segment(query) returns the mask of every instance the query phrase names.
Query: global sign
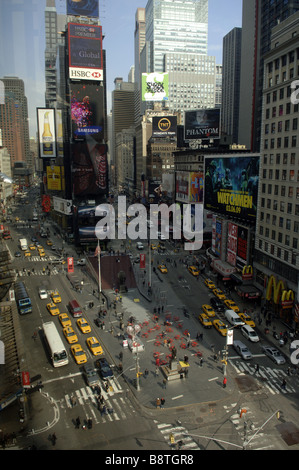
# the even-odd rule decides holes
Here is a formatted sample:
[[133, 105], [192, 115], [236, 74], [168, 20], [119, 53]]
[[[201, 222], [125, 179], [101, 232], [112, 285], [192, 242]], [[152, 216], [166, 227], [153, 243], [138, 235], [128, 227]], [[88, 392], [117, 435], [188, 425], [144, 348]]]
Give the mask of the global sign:
[[70, 79], [85, 80], [103, 80], [103, 68], [102, 45], [102, 30], [101, 26], [80, 24], [74, 23], [69, 23], [68, 28], [69, 60], [69, 71]]

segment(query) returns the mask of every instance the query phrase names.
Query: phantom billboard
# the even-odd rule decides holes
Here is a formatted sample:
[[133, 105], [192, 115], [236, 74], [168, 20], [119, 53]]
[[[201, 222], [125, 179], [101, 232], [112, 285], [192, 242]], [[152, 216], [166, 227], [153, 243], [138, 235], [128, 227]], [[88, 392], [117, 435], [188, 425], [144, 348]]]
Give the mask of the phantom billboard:
[[220, 109], [201, 109], [193, 111], [185, 111], [185, 140], [216, 138], [220, 138]]

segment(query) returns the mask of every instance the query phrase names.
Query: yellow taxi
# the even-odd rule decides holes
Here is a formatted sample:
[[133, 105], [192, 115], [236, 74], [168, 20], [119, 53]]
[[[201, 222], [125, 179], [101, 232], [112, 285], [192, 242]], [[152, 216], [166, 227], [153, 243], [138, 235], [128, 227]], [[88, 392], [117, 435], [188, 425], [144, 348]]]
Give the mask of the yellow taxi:
[[87, 362], [87, 357], [82, 347], [79, 343], [78, 343], [71, 346], [71, 352], [77, 364], [82, 364]]
[[239, 313], [240, 311], [239, 307], [238, 307], [234, 301], [227, 299], [223, 301], [225, 302], [224, 303], [228, 308], [229, 309], [235, 311], [233, 312]]
[[222, 321], [217, 319], [213, 321], [213, 325], [218, 332], [223, 336], [226, 336], [227, 334], [227, 329], [226, 325]]
[[244, 323], [253, 328], [256, 326], [255, 323], [248, 314], [244, 313], [242, 313], [238, 312], [239, 317], [241, 318]]
[[43, 248], [42, 249], [38, 249], [39, 255], [40, 257], [44, 257], [45, 256], [45, 252]]
[[51, 298], [53, 303], [56, 304], [61, 302], [61, 297], [58, 291], [55, 291], [51, 293]]
[[26, 257], [30, 257], [31, 255], [31, 254], [30, 250], [26, 250], [24, 253], [25, 258]]
[[210, 328], [212, 327], [212, 323], [206, 314], [200, 314], [198, 318], [202, 325], [206, 328]]
[[209, 317], [213, 317], [215, 316], [215, 312], [211, 306], [206, 304], [202, 305], [202, 308], [205, 314]]
[[55, 315], [59, 315], [60, 313], [60, 311], [58, 307], [52, 302], [50, 303], [48, 303], [46, 307], [47, 307], [47, 309], [50, 313], [50, 314], [54, 316]]
[[218, 288], [214, 289], [213, 290], [214, 295], [220, 299], [221, 300], [227, 299], [226, 298], [226, 297], [222, 290], [221, 290]]
[[30, 251], [31, 250], [35, 250], [36, 248], [35, 244], [33, 243], [32, 242], [29, 246]]
[[216, 287], [213, 281], [212, 280], [207, 278], [206, 280], [205, 278], [205, 284], [208, 288], [213, 289], [217, 288]]
[[167, 268], [163, 263], [162, 265], [158, 265], [158, 269], [159, 269], [161, 273], [167, 273], [168, 271], [167, 272]]
[[151, 250], [156, 250], [157, 249], [157, 245], [155, 244], [151, 244]]
[[62, 326], [62, 327], [66, 328], [64, 327], [70, 326], [72, 325], [71, 321], [68, 315], [66, 314], [68, 313], [61, 313], [59, 316], [59, 320]]
[[63, 329], [63, 333], [65, 337], [69, 344], [72, 344], [78, 342], [78, 338], [73, 329], [71, 326], [68, 326]]
[[103, 354], [103, 350], [98, 341], [96, 337], [88, 337], [86, 341], [89, 348], [92, 354], [96, 356], [96, 355], [100, 355]]
[[86, 319], [81, 317], [77, 320], [77, 324], [82, 333], [89, 333], [91, 332], [91, 328], [89, 324]]
[[49, 238], [46, 242], [47, 246], [52, 246], [53, 244], [53, 243]]
[[197, 268], [194, 266], [190, 266], [189, 265], [188, 270], [193, 276], [198, 276], [200, 274], [198, 268]]

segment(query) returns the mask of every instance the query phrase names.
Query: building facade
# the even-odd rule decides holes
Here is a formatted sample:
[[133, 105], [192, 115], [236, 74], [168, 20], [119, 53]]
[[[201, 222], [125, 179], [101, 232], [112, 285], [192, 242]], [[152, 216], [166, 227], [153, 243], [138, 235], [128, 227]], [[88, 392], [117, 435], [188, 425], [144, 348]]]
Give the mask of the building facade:
[[[283, 290], [298, 292], [299, 260], [299, 155], [298, 151], [299, 135], [298, 129], [299, 113], [299, 100], [293, 100], [293, 82], [299, 79], [299, 49], [298, 44], [299, 22], [299, 12], [275, 27], [272, 35], [271, 50], [265, 56], [263, 104], [261, 167], [259, 189], [259, 202], [257, 220], [257, 229], [255, 247], [255, 265], [258, 279], [261, 285], [266, 286], [265, 299], [275, 305], [276, 310], [282, 309], [281, 296]], [[280, 279], [284, 285], [281, 292], [277, 292], [274, 285], [273, 276], [275, 276], [277, 285]], [[284, 309], [282, 314], [289, 319], [293, 309]]]

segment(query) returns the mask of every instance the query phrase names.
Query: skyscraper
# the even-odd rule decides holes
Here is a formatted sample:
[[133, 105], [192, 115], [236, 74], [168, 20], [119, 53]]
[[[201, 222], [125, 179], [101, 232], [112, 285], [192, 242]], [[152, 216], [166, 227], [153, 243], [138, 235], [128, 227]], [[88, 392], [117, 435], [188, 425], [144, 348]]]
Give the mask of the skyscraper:
[[240, 92], [242, 99], [240, 103], [239, 126], [239, 136], [238, 140], [240, 144], [246, 144], [248, 148], [254, 151], [260, 151], [260, 145], [261, 120], [262, 104], [263, 70], [263, 56], [270, 50], [271, 36], [272, 28], [299, 10], [299, 0], [243, 0], [242, 35], [241, 72]]
[[222, 110], [221, 114], [222, 126], [222, 133], [228, 136], [232, 136], [232, 141], [237, 144], [238, 138], [239, 108], [240, 96], [240, 78], [241, 54], [242, 28], [233, 28], [223, 39], [223, 50], [222, 91]]
[[149, 63], [150, 69], [146, 72], [164, 72], [164, 52], [198, 54], [207, 54], [208, 44], [208, 0], [149, 0], [146, 6], [146, 41], [149, 45]]

